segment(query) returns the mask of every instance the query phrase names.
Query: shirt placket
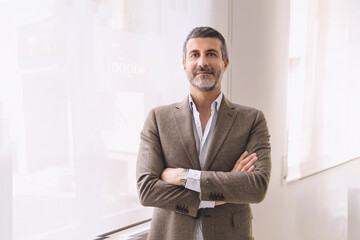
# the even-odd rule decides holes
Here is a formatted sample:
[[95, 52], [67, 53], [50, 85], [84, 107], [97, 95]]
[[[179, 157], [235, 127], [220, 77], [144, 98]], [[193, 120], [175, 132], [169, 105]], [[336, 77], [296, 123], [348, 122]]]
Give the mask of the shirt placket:
[[206, 141], [207, 141], [210, 129], [213, 121], [213, 117], [215, 112], [215, 103], [213, 103], [211, 107], [211, 115], [205, 127], [204, 133], [203, 135], [202, 129], [199, 113], [196, 108], [194, 108], [195, 112], [195, 122], [199, 139], [200, 144], [199, 149], [199, 157], [201, 168], [201, 170], [204, 166], [206, 158], [206, 155], [207, 153], [203, 151], [202, 150]]

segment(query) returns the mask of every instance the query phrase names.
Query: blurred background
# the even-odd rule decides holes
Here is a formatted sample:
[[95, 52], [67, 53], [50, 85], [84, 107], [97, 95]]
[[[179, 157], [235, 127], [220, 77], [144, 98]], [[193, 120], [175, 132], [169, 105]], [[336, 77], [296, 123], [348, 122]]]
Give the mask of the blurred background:
[[267, 196], [263, 202], [252, 206], [254, 235], [259, 240], [309, 240], [316, 239], [339, 240], [360, 239], [360, 77], [360, 2], [353, 0], [104, 0], [0, 0], [0, 239], [19, 240], [93, 239], [99, 235], [152, 219], [152, 209], [140, 206], [137, 196], [135, 180], [135, 167], [139, 142], [139, 134], [148, 111], [155, 106], [180, 101], [188, 95], [188, 81], [181, 65], [183, 43], [190, 30], [197, 26], [210, 26], [220, 31], [227, 41], [231, 64], [222, 80], [223, 93], [234, 102], [262, 109], [267, 118], [271, 136], [273, 169]]

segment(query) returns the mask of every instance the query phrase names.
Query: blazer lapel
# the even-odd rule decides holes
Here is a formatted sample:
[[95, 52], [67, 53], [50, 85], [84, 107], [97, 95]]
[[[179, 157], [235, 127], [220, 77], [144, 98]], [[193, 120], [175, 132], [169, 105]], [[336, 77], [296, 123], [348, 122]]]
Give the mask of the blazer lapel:
[[198, 153], [196, 147], [196, 142], [194, 136], [193, 128], [192, 123], [192, 116], [189, 104], [189, 99], [187, 98], [176, 106], [177, 110], [173, 114], [175, 122], [175, 125], [178, 131], [183, 147], [192, 166], [192, 169], [200, 170], [201, 169], [199, 161]]
[[203, 171], [204, 170], [208, 170], [210, 167], [216, 156], [227, 136], [231, 128], [232, 127], [237, 115], [237, 112], [232, 110], [234, 108], [229, 100], [224, 96], [222, 103], [219, 110], [218, 116], [213, 134], [205, 163]]

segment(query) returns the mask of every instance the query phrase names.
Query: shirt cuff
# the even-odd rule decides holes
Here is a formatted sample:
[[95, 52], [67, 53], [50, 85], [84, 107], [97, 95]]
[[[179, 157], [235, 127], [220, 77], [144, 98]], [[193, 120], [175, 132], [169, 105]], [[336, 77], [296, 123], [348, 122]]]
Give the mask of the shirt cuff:
[[185, 186], [187, 189], [195, 191], [199, 193], [201, 192], [200, 189], [200, 181], [201, 171], [197, 170], [189, 169], [189, 170]]
[[198, 206], [199, 210], [201, 208], [214, 208], [215, 206], [215, 201], [201, 201], [199, 207]]
[[[185, 188], [195, 191], [199, 193], [201, 192], [200, 187], [200, 183], [201, 171], [197, 170], [189, 169], [189, 170], [186, 182]], [[199, 209], [202, 208], [214, 208], [215, 206], [215, 201], [200, 201]]]

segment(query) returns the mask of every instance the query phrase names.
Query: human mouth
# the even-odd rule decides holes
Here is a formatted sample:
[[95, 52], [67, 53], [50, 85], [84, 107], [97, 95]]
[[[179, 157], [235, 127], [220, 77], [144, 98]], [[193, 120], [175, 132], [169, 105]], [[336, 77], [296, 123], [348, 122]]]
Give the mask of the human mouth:
[[194, 75], [211, 75], [209, 74], [213, 75], [215, 74], [215, 70], [211, 68], [198, 68], [194, 70]]
[[197, 74], [195, 75], [200, 75], [209, 74], [213, 74], [211, 72], [199, 71], [195, 73]]

